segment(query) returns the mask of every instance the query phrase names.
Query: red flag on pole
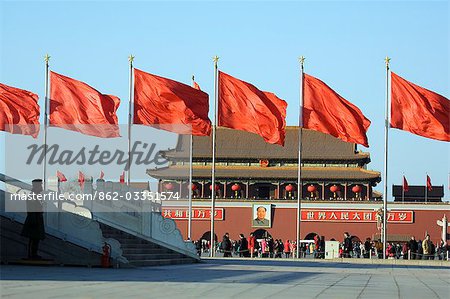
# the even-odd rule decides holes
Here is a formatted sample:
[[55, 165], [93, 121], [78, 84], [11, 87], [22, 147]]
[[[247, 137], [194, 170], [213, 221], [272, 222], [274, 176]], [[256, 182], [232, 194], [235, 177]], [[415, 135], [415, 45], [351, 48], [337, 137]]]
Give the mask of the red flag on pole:
[[84, 188], [85, 178], [85, 175], [80, 171], [79, 170], [78, 180], [80, 187], [83, 191]]
[[304, 92], [303, 115], [303, 126], [305, 128], [325, 133], [331, 135], [344, 141], [360, 144], [366, 147], [369, 147], [367, 135], [367, 131], [371, 123], [363, 114], [360, 109], [342, 97], [322, 81], [308, 74], [304, 74]]
[[409, 186], [405, 176], [403, 176], [403, 190], [404, 192], [408, 192], [409, 190]]
[[104, 179], [104, 173], [105, 172], [101, 171], [99, 179]]
[[38, 103], [38, 95], [35, 94], [29, 91], [13, 87], [0, 83], [0, 130], [9, 132], [15, 134], [19, 134], [30, 135], [36, 138], [39, 132], [39, 121], [40, 109]]
[[106, 138], [116, 137], [120, 137], [119, 131], [118, 120], [116, 113], [121, 100], [115, 96], [102, 94], [90, 86], [83, 82], [58, 74], [54, 72], [50, 72], [50, 79], [51, 83], [50, 92], [50, 125], [55, 126], [89, 135]]
[[428, 138], [444, 141], [450, 141], [450, 101], [443, 96], [414, 84], [404, 79], [392, 72], [391, 79], [391, 118], [390, 123], [391, 127], [403, 130]]
[[180, 134], [190, 134], [191, 130], [187, 128], [183, 129], [181, 125], [188, 125], [192, 127], [192, 135], [203, 136], [209, 136], [211, 133], [211, 122], [208, 117], [209, 105], [209, 97], [207, 93], [182, 83], [134, 69], [134, 124], [149, 125]]
[[429, 175], [427, 175], [427, 181], [426, 183], [428, 191], [432, 191], [432, 187], [431, 178], [430, 179]]
[[219, 92], [218, 115], [218, 125], [233, 129], [245, 131], [257, 134], [263, 137], [266, 142], [284, 146], [286, 121], [286, 113], [287, 103], [272, 93], [261, 91], [251, 84], [231, 76], [223, 72], [219, 72]]
[[67, 180], [67, 179], [63, 173], [59, 171], [57, 171], [57, 177], [59, 182], [66, 182]]
[[119, 180], [121, 184], [124, 184], [125, 182], [125, 172], [124, 172], [120, 175], [120, 179]]

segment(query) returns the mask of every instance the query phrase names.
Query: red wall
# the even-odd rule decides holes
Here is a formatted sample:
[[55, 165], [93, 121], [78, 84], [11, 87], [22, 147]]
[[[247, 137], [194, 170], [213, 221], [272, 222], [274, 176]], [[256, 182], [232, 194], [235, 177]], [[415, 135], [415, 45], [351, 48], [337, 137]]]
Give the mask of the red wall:
[[[440, 241], [442, 228], [435, 222], [442, 219], [444, 212], [450, 221], [450, 212], [439, 210], [416, 210], [414, 213], [414, 222], [406, 224], [393, 223], [388, 225], [388, 234], [411, 236], [414, 235], [417, 240], [423, 240], [425, 233], [429, 232], [432, 242]], [[372, 238], [374, 234], [379, 233], [375, 223], [355, 223], [350, 222], [346, 223], [334, 222], [302, 222], [300, 230], [302, 239], [309, 233], [315, 233], [325, 236], [326, 241], [332, 238], [342, 241], [344, 232], [348, 231], [352, 236], [356, 236], [363, 240], [368, 237]], [[215, 220], [215, 232], [220, 241], [225, 232], [230, 233], [230, 239], [238, 240], [238, 235], [242, 233], [247, 236], [257, 228], [251, 228], [252, 211], [252, 207], [223, 207], [225, 216], [223, 221]], [[267, 229], [270, 234], [275, 238], [296, 240], [296, 209], [292, 208], [273, 208], [272, 228]], [[210, 220], [193, 220], [192, 225], [192, 240], [198, 240], [205, 232], [210, 231]], [[187, 220], [176, 220], [178, 227], [186, 240], [187, 238]]]

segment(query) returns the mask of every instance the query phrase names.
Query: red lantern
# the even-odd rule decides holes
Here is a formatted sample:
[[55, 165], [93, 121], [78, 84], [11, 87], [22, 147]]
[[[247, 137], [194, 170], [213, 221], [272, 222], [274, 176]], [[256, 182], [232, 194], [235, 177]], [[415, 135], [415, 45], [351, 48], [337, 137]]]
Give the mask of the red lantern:
[[336, 185], [334, 185], [330, 187], [330, 191], [333, 192], [333, 196], [335, 199], [336, 195], [336, 191], [337, 193], [340, 189], [340, 187]]
[[[215, 189], [217, 192], [220, 188], [218, 185], [215, 185]], [[211, 186], [210, 184], [209, 189], [212, 190], [212, 185]]]
[[311, 198], [315, 197], [314, 196], [314, 192], [316, 191], [316, 185], [315, 187], [312, 183], [311, 185], [307, 187], [308, 192], [312, 193], [311, 194]]
[[191, 187], [192, 191], [194, 191], [198, 189], [198, 186], [197, 185], [193, 183]]
[[334, 185], [330, 187], [330, 191], [334, 193], [339, 191], [340, 190], [339, 186], [335, 185]]
[[239, 184], [235, 183], [236, 184], [232, 185], [231, 189], [234, 191], [238, 191], [242, 188], [241, 187]]
[[361, 188], [362, 189], [359, 185], [355, 185], [352, 189], [352, 190], [354, 193], [358, 193], [361, 192]]
[[295, 189], [295, 187], [291, 184], [290, 184], [286, 186], [285, 189], [288, 193], [288, 198], [291, 198], [292, 196], [292, 191], [296, 190]]
[[170, 183], [166, 183], [165, 186], [165, 188], [168, 190], [173, 190], [174, 186], [173, 184], [169, 182]]
[[316, 191], [316, 187], [313, 185], [311, 185], [307, 187], [308, 192], [311, 192], [312, 193]]
[[294, 186], [291, 184], [290, 184], [286, 186], [285, 189], [286, 191], [291, 192], [294, 190]]
[[236, 182], [233, 186], [232, 184], [231, 190], [235, 192], [235, 197], [238, 198], [238, 192], [241, 188], [242, 187], [238, 184]]

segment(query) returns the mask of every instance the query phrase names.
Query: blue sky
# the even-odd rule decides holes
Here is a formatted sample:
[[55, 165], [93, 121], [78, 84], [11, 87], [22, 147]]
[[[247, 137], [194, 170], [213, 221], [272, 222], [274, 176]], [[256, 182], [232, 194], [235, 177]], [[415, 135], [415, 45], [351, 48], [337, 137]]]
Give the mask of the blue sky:
[[[306, 56], [305, 72], [321, 79], [347, 99], [359, 107], [372, 122], [368, 134], [372, 161], [367, 168], [383, 172], [384, 154], [385, 55], [392, 57], [391, 69], [408, 80], [449, 97], [449, 1], [339, 1], [321, 2], [315, 1], [267, 2], [155, 2], [151, 1], [131, 2], [110, 1], [90, 2], [37, 2], [3, 1], [0, 5], [0, 82], [39, 93], [42, 104], [44, 96], [44, 54], [50, 53], [52, 70], [86, 82], [102, 92], [119, 96], [122, 102], [119, 112], [119, 123], [127, 123], [128, 79], [128, 54], [136, 55], [135, 66], [143, 70], [190, 84], [192, 73], [205, 92], [213, 99], [213, 56], [218, 54], [220, 70], [252, 83], [263, 90], [272, 91], [288, 102], [287, 125], [298, 125], [299, 71], [298, 56]], [[426, 173], [430, 175], [434, 185], [445, 185], [447, 199], [450, 167], [449, 143], [431, 140], [398, 130], [390, 129], [388, 185], [400, 184], [403, 172], [411, 185], [424, 184]], [[5, 162], [2, 154], [0, 165]], [[376, 189], [382, 190], [382, 183]]]

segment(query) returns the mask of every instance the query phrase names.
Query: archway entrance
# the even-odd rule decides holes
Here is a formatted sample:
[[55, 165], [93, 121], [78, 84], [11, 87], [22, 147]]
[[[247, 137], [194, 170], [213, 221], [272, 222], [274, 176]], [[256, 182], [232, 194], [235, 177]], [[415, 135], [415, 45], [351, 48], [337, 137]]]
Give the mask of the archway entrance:
[[361, 241], [359, 237], [357, 236], [352, 236], [351, 239], [352, 242], [360, 242], [361, 244]]
[[314, 237], [318, 235], [317, 233], [311, 232], [312, 233], [308, 233], [305, 237], [304, 240], [314, 240]]
[[[200, 240], [204, 240], [209, 241], [211, 240], [211, 231], [208, 231], [204, 233], [200, 239]], [[214, 239], [216, 243], [218, 240], [217, 236], [218, 235], [214, 234]]]
[[268, 231], [264, 229], [258, 229], [254, 231], [253, 234], [254, 235], [256, 239], [260, 239], [265, 238], [272, 237]]

